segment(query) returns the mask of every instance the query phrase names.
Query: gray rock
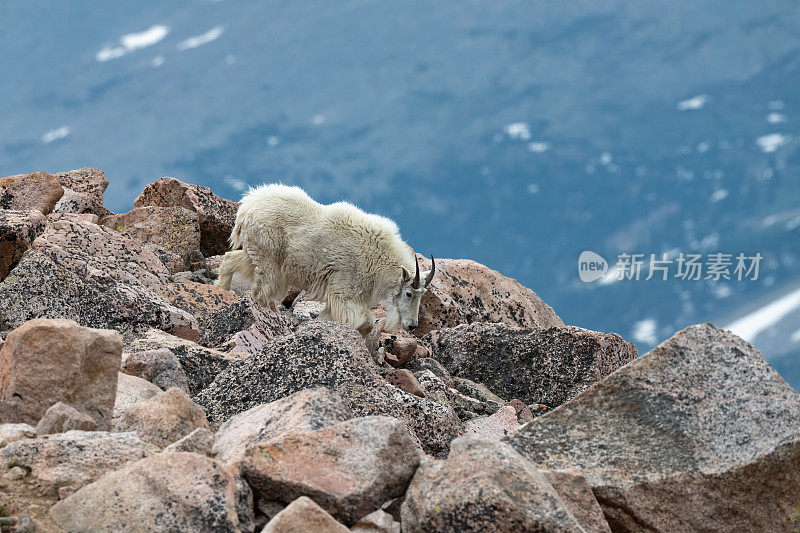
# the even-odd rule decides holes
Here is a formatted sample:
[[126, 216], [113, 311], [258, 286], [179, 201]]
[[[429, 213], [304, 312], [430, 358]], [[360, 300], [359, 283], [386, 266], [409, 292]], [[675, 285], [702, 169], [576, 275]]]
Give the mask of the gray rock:
[[498, 396], [508, 398], [518, 398], [526, 403], [540, 403], [554, 407], [572, 398], [603, 377], [636, 358], [637, 353], [635, 346], [622, 340], [618, 334], [600, 333], [569, 326], [544, 329], [517, 328], [501, 324], [474, 323], [436, 331], [423, 339], [431, 348], [433, 357], [441, 362], [451, 374], [481, 383]]
[[240, 466], [241, 472], [258, 497], [288, 503], [301, 496], [308, 496], [338, 520], [347, 525], [351, 525], [386, 501], [403, 494], [419, 463], [419, 456], [413, 440], [402, 421], [388, 417], [366, 417], [349, 420], [320, 430], [292, 434], [249, 447]]
[[77, 410], [73, 407], [62, 402], [58, 402], [49, 408], [36, 426], [36, 432], [39, 436], [48, 434], [61, 433], [72, 430], [93, 431], [97, 430], [97, 423], [94, 418]]
[[450, 455], [446, 461], [431, 460], [423, 461], [412, 480], [401, 508], [402, 527], [404, 532], [412, 533], [447, 532], [524, 532], [561, 531], [582, 532], [583, 530], [560, 496], [541, 473], [508, 445], [492, 440], [463, 437], [452, 442]]
[[464, 429], [450, 406], [439, 404], [404, 392], [386, 383], [370, 359], [363, 338], [352, 328], [341, 323], [313, 321], [303, 326], [295, 333], [274, 339], [265, 346], [261, 353], [234, 363], [226, 370], [220, 373], [212, 384], [194, 399], [204, 407], [210, 420], [221, 422], [238, 413], [264, 403], [268, 403], [302, 390], [321, 386], [329, 388], [339, 394], [355, 416], [385, 415], [403, 419], [422, 443], [423, 449], [432, 454], [446, 453], [449, 442]]
[[228, 367], [231, 362], [238, 360], [234, 354], [229, 355], [213, 348], [207, 348], [189, 340], [183, 339], [156, 329], [150, 329], [140, 336], [126, 343], [125, 351], [132, 354], [144, 351], [163, 349], [171, 351], [180, 363], [188, 382], [189, 393], [193, 396], [212, 383], [216, 375]]
[[63, 194], [63, 189], [57, 177], [48, 173], [39, 171], [34, 173], [11, 176], [0, 179], [0, 209], [23, 210], [37, 210], [46, 216], [51, 211]]
[[189, 389], [187, 377], [176, 355], [170, 350], [165, 348], [123, 354], [120, 372], [136, 376], [149, 381], [164, 390], [176, 387], [188, 393]]
[[507, 441], [538, 466], [557, 469], [576, 466], [583, 471], [613, 531], [786, 531], [796, 527], [796, 506], [800, 496], [800, 398], [752, 346], [730, 333], [707, 324], [685, 328], [641, 358], [603, 380], [573, 400], [529, 423]]

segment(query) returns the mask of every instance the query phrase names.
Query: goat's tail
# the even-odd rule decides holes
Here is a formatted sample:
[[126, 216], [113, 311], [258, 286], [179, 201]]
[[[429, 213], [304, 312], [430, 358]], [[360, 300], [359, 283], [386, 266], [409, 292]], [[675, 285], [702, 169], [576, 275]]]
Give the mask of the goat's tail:
[[233, 250], [225, 254], [219, 270], [219, 276], [215, 284], [226, 290], [230, 290], [231, 283], [233, 275], [237, 272], [245, 278], [251, 280], [254, 273], [254, 266], [250, 258], [245, 250]]

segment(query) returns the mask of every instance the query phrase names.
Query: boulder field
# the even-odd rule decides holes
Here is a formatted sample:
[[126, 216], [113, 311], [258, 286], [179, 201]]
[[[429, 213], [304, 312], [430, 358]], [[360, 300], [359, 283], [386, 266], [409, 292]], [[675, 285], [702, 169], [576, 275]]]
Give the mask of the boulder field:
[[707, 323], [686, 328], [645, 355], [615, 333], [596, 332], [568, 325], [533, 291], [487, 267], [467, 259], [437, 259], [437, 274], [421, 302], [419, 326], [413, 333], [383, 331], [383, 309], [376, 307], [377, 327], [364, 339], [348, 325], [318, 320], [322, 305], [294, 289], [273, 307], [261, 308], [248, 294], [248, 280], [234, 278], [231, 292], [213, 286], [239, 204], [215, 195], [211, 189], [164, 177], [147, 186], [128, 213], [114, 214], [102, 205], [108, 181], [101, 170], [88, 168], [53, 174], [39, 172], [0, 179], [0, 532], [42, 531], [423, 532], [796, 531], [800, 518], [800, 397], [750, 344]]

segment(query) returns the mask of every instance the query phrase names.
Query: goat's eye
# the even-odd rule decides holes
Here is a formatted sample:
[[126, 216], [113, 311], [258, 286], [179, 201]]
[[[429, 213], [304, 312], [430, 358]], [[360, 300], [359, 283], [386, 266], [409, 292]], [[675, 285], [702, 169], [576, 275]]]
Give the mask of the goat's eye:
[[407, 292], [406, 295], [406, 296], [410, 298], [412, 297], [412, 293], [411, 292]]

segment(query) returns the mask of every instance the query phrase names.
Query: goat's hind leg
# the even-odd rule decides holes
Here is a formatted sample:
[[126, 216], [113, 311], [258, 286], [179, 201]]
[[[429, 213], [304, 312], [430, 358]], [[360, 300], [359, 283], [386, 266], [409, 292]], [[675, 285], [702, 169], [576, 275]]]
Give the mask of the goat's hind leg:
[[253, 275], [253, 265], [245, 250], [236, 250], [225, 253], [219, 272], [219, 277], [216, 281], [215, 284], [226, 290], [230, 290], [231, 282], [233, 275], [238, 272], [239, 274], [248, 279], [252, 279]]

